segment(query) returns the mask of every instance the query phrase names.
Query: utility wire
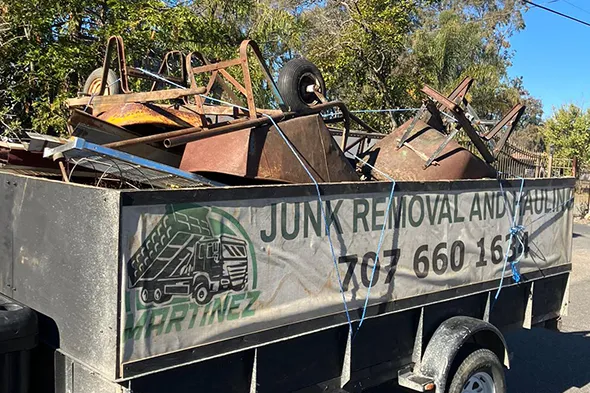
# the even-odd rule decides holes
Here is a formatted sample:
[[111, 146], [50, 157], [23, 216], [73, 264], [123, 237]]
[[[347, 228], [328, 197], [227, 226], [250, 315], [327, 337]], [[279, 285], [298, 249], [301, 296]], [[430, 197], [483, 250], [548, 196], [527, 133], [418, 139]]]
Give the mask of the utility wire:
[[571, 20], [584, 25], [590, 27], [590, 23], [584, 21], [568, 15], [549, 8], [532, 2], [527, 0], [521, 0], [525, 3], [539, 8], [557, 15]]
[[580, 10], [588, 14], [590, 14], [590, 11], [586, 10], [587, 9], [582, 8], [571, 2], [566, 0], [561, 0], [563, 1], [571, 6]]

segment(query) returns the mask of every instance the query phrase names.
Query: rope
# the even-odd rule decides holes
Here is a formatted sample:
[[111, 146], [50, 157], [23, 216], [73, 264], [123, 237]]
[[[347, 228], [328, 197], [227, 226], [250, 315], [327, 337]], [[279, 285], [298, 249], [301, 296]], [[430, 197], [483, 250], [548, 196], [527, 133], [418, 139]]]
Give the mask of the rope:
[[393, 199], [396, 183], [396, 181], [388, 175], [354, 154], [349, 152], [353, 157], [362, 162], [369, 167], [374, 170], [378, 172], [387, 178], [392, 181], [392, 185], [389, 197], [389, 202], [387, 206], [385, 214], [385, 218], [381, 232], [379, 241], [376, 253], [376, 259], [372, 270], [367, 293], [363, 307], [362, 312], [361, 318], [354, 337], [353, 338], [357, 335], [366, 317], [366, 313], [370, 296], [371, 289], [373, 285], [374, 276], [376, 268], [378, 264], [380, 253], [384, 239], [385, 229], [389, 219], [390, 215], [389, 216], [390, 209], [392, 205]]
[[[501, 192], [504, 197], [504, 204], [509, 214], [512, 215], [511, 220], [511, 227], [509, 231], [509, 239], [507, 243], [507, 248], [504, 257], [504, 261], [500, 283], [495, 295], [493, 307], [499, 296], [503, 286], [508, 258], [513, 240], [516, 237], [521, 247], [521, 251], [519, 256], [515, 260], [510, 263], [513, 279], [518, 284], [521, 280], [521, 276], [518, 270], [518, 265], [525, 252], [525, 245], [522, 239], [522, 233], [526, 228], [522, 225], [518, 225], [517, 221], [520, 214], [520, 205], [523, 193], [524, 184], [525, 178], [519, 177], [521, 181], [518, 198], [516, 202], [514, 214], [513, 216], [508, 206], [507, 196], [502, 184], [502, 180], [498, 177]], [[502, 171], [497, 173], [502, 174]]]
[[[316, 180], [303, 161], [299, 154], [278, 125], [273, 118], [269, 115], [262, 113], [261, 115], [269, 119], [281, 137], [303, 168], [315, 187], [320, 208], [323, 220], [326, 227], [326, 234], [328, 238], [332, 258], [338, 281], [343, 304], [349, 328], [349, 333], [352, 337], [353, 331], [352, 322], [345, 295], [342, 280], [338, 266], [338, 262], [332, 240], [330, 227], [324, 207], [319, 184]], [[393, 196], [395, 188], [395, 180], [358, 157], [351, 153], [355, 157], [388, 178], [392, 181], [392, 185], [389, 202], [386, 211], [386, 216], [380, 236], [375, 260], [371, 275], [369, 286], [363, 307], [362, 315], [355, 334], [355, 337], [366, 317], [366, 312], [377, 265], [384, 238], [385, 229], [389, 218], [389, 213], [393, 200]], [[248, 109], [225, 101], [200, 94], [200, 97], [225, 105], [233, 107], [249, 112]], [[158, 75], [140, 68], [139, 70], [155, 78], [181, 88], [186, 88], [176, 84]]]
[[142, 68], [136, 68], [140, 71], [152, 77], [160, 80], [160, 81], [168, 83], [173, 86], [179, 88], [184, 89], [188, 89], [184, 86], [182, 86], [159, 75], [146, 70]]
[[368, 110], [370, 109], [364, 110], [354, 110], [348, 112], [355, 113], [388, 113], [403, 112], [418, 111], [421, 109], [419, 108], [390, 108], [392, 109], [388, 109]]

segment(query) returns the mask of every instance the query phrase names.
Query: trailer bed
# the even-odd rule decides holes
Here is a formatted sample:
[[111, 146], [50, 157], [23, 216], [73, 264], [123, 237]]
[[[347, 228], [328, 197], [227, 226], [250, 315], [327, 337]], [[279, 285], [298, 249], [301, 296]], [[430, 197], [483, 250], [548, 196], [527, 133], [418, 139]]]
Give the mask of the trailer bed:
[[[502, 181], [486, 180], [443, 182], [398, 182], [388, 211], [391, 182], [323, 184], [321, 206], [314, 185], [284, 185], [140, 191], [104, 189], [0, 173], [0, 220], [9, 224], [0, 236], [0, 292], [35, 309], [41, 316], [45, 341], [106, 386], [127, 386], [131, 380], [138, 391], [149, 391], [158, 375], [182, 379], [174, 369], [190, 367], [201, 375], [214, 374], [220, 366], [231, 385], [218, 391], [250, 391], [254, 379], [260, 391], [293, 391], [324, 383], [357, 384], [380, 370], [395, 370], [415, 361], [416, 345], [432, 336], [434, 327], [445, 317], [466, 315], [485, 320], [499, 327], [529, 326], [560, 317], [566, 310], [571, 256], [573, 179], [525, 180], [520, 206], [516, 209], [521, 179]], [[240, 289], [229, 282], [235, 258], [247, 261], [245, 284]], [[507, 243], [516, 210], [523, 242]], [[210, 239], [220, 239], [218, 248], [199, 256], [199, 243], [216, 244]], [[522, 280], [517, 283], [510, 264], [504, 265], [506, 250]], [[370, 286], [370, 294], [362, 327], [356, 332]], [[163, 291], [184, 284], [190, 294]], [[179, 277], [193, 277], [193, 282], [177, 283]], [[349, 334], [349, 317], [356, 335], [353, 341]], [[159, 287], [163, 292], [159, 302], [153, 299]], [[379, 265], [371, 277], [378, 251]], [[335, 259], [327, 234], [328, 222]], [[345, 313], [341, 289], [350, 315]], [[203, 296], [204, 279], [209, 292]], [[153, 297], [142, 297], [142, 289]]]

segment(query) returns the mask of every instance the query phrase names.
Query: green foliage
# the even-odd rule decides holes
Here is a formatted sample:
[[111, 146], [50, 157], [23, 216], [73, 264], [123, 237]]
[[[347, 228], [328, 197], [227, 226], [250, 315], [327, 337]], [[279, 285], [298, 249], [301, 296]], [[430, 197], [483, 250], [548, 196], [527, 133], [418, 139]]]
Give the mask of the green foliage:
[[[190, 2], [151, 0], [107, 0], [103, 1], [77, 0], [52, 1], [36, 0], [17, 2], [0, 0], [0, 90], [0, 114], [4, 122], [11, 121], [13, 126], [31, 128], [39, 132], [64, 133], [67, 116], [63, 102], [81, 90], [87, 76], [102, 63], [107, 38], [112, 35], [121, 35], [125, 43], [128, 64], [157, 71], [157, 62], [167, 50], [199, 51], [211, 59], [235, 58], [237, 48], [243, 39], [250, 38], [258, 40], [264, 53], [270, 61], [279, 64], [287, 51], [299, 39], [300, 23], [293, 14], [279, 8], [272, 2], [249, 0], [209, 0]], [[260, 70], [254, 70], [253, 78], [257, 81], [261, 79]]]
[[547, 146], [553, 145], [555, 149], [555, 153], [558, 157], [571, 158], [577, 157], [581, 164], [586, 164], [590, 163], [590, 109], [584, 110], [572, 104], [562, 106], [556, 111], [551, 118], [547, 120], [542, 130], [543, 135]]
[[[425, 82], [446, 94], [467, 75], [477, 78], [469, 98], [482, 118], [498, 118], [520, 99], [532, 105], [534, 112], [525, 118], [526, 128], [537, 135], [541, 116], [540, 103], [529, 96], [519, 79], [510, 80], [506, 75], [511, 56], [508, 39], [512, 33], [524, 27], [519, 2], [512, 0], [194, 0], [66, 0], [60, 1], [38, 0], [20, 1], [0, 0], [0, 129], [32, 128], [39, 132], [64, 133], [66, 117], [63, 102], [82, 89], [86, 76], [101, 64], [107, 38], [112, 35], [121, 35], [125, 41], [128, 64], [154, 70], [159, 66], [158, 61], [167, 50], [199, 51], [212, 61], [234, 58], [240, 42], [248, 38], [256, 40], [275, 77], [283, 63], [295, 56], [303, 55], [317, 64], [326, 79], [329, 98], [344, 100], [351, 109], [376, 109], [417, 106], [424, 97], [419, 90]], [[253, 66], [251, 70], [258, 106], [271, 106], [271, 95], [264, 85], [259, 67]], [[367, 115], [366, 119], [385, 132], [390, 121], [381, 115]], [[143, 88], [138, 84], [132, 84], [133, 89]], [[233, 74], [240, 81], [240, 71]]]

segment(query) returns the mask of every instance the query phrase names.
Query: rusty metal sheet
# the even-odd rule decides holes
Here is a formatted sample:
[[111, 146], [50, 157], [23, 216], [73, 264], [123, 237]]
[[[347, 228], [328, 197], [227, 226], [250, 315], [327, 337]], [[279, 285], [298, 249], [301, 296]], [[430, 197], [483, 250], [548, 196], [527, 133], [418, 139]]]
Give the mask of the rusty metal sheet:
[[[80, 137], [92, 143], [99, 144], [106, 144], [126, 139], [137, 138], [139, 135], [84, 112], [79, 110], [74, 110], [68, 122], [73, 130], [72, 136]], [[144, 158], [175, 167], [180, 164], [181, 155], [174, 152], [165, 150], [149, 144], [142, 144], [140, 145], [128, 146], [120, 148], [119, 150]]]
[[[435, 153], [437, 149], [444, 141], [446, 136], [421, 120], [417, 122], [413, 132], [406, 142], [401, 148], [397, 148], [398, 143], [411, 121], [409, 120], [386, 137], [378, 142], [363, 157], [377, 168], [396, 180], [408, 181], [425, 180], [443, 180], [476, 179], [490, 177], [496, 177], [495, 169], [462, 147], [456, 141], [451, 140], [446, 147], [442, 150], [433, 164], [425, 168], [426, 160]], [[378, 180], [389, 180], [384, 176], [373, 170], [372, 177]]]
[[[225, 174], [253, 179], [268, 180], [292, 183], [310, 183], [311, 180], [299, 162], [274, 127], [263, 126], [258, 128], [244, 130], [195, 141], [187, 144], [180, 168], [190, 172]], [[325, 182], [358, 181], [359, 177], [338, 146], [321, 118], [316, 114], [292, 119], [279, 123], [279, 127], [299, 153], [317, 181]]]
[[179, 110], [153, 104], [131, 103], [119, 106], [115, 106], [106, 111], [98, 116], [100, 119], [121, 127], [132, 127], [143, 135], [142, 129], [149, 133], [155, 129], [172, 129], [193, 127], [197, 127], [202, 125], [200, 116], [193, 112]]

